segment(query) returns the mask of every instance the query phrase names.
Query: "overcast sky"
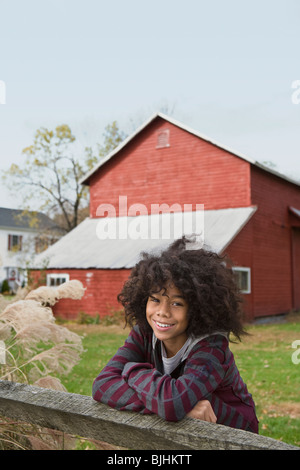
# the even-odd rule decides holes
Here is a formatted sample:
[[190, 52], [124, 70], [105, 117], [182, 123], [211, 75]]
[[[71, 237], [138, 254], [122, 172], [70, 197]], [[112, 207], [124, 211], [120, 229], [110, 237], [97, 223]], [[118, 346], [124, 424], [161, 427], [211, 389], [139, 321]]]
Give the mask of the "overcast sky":
[[[105, 125], [115, 120], [127, 134], [163, 107], [174, 118], [224, 145], [259, 161], [270, 161], [284, 174], [300, 179], [300, 90], [291, 88], [293, 83], [300, 79], [300, 2], [296, 0], [225, 0], [113, 0], [0, 0], [0, 100], [4, 82], [6, 89], [5, 104], [0, 104], [0, 170], [6, 169], [13, 163], [22, 164], [22, 148], [31, 145], [36, 130], [41, 127], [53, 128], [62, 123], [69, 124], [81, 147], [101, 142]], [[16, 208], [21, 204], [16, 195], [11, 195], [0, 182], [0, 206]]]

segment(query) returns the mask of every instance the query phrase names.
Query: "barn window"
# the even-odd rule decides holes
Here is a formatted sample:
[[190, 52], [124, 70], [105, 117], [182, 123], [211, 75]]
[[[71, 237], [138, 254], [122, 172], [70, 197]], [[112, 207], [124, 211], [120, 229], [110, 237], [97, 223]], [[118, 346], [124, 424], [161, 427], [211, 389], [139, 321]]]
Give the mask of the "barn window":
[[251, 269], [247, 267], [233, 267], [233, 269], [238, 287], [240, 289], [241, 293], [247, 294], [251, 293]]
[[158, 131], [157, 138], [157, 143], [156, 148], [163, 148], [168, 147], [170, 146], [169, 141], [169, 129], [166, 129], [159, 132]]
[[50, 273], [52, 274], [47, 274], [47, 286], [54, 287], [58, 286], [64, 283], [69, 281], [69, 274], [67, 273]]

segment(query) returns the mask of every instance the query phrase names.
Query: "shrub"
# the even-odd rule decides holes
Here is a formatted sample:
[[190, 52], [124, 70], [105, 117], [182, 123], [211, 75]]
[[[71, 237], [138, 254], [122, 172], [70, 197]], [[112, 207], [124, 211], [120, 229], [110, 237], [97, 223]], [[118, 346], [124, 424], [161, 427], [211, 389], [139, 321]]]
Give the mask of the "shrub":
[[1, 289], [1, 293], [6, 293], [10, 291], [10, 289], [9, 284], [7, 279], [5, 279], [2, 283]]

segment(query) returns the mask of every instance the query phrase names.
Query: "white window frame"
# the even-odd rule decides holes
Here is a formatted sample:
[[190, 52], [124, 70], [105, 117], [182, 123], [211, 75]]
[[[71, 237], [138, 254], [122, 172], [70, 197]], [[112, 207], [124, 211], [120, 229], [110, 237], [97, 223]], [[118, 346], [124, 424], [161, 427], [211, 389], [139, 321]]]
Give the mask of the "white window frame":
[[51, 285], [51, 280], [54, 279], [56, 279], [54, 280], [64, 278], [67, 280], [64, 282], [68, 282], [70, 278], [70, 275], [67, 273], [49, 273], [51, 274], [47, 274], [47, 286], [52, 287], [57, 287], [57, 286], [62, 284], [62, 283], [55, 285]]
[[246, 294], [250, 294], [251, 292], [251, 268], [247, 267], [236, 266], [232, 268], [233, 271], [238, 272], [246, 272], [248, 273], [247, 280], [247, 289], [240, 289], [241, 293]]

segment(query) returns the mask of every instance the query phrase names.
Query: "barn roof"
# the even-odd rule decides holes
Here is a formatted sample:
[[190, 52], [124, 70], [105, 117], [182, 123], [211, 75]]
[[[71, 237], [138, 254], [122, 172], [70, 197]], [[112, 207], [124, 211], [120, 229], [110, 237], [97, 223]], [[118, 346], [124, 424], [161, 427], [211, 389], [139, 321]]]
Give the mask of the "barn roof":
[[300, 209], [295, 208], [291, 206], [289, 206], [289, 208], [290, 212], [291, 212], [299, 218], [300, 218]]
[[235, 156], [240, 158], [255, 166], [260, 168], [265, 171], [275, 175], [296, 185], [300, 186], [300, 182], [280, 173], [273, 169], [266, 166], [252, 158], [249, 157], [228, 147], [223, 145], [201, 133], [162, 113], [155, 113], [132, 134], [119, 144], [116, 148], [100, 161], [97, 165], [81, 178], [80, 183], [83, 184], [88, 185], [91, 176], [116, 155], [130, 142], [141, 132], [156, 119], [160, 118], [202, 139], [230, 153]]
[[[102, 239], [99, 235], [108, 222], [108, 218], [87, 218], [74, 229], [45, 251], [37, 256], [32, 269], [38, 269], [44, 267], [47, 260], [47, 269], [113, 269], [132, 268], [137, 262], [141, 252], [148, 252], [160, 250], [172, 243], [175, 238], [161, 239], [142, 238], [134, 239], [130, 238], [122, 239]], [[196, 216], [204, 228], [204, 244], [209, 248], [221, 254], [255, 213], [257, 207], [244, 207], [215, 210], [197, 211]], [[153, 215], [130, 217], [121, 217], [109, 220], [113, 221], [126, 222], [129, 227], [131, 222], [136, 223], [147, 217], [148, 227], [153, 223], [155, 217], [160, 217], [161, 224], [167, 220], [172, 222], [178, 235], [182, 221], [174, 214], [165, 213]], [[187, 231], [181, 230], [184, 234], [188, 235]], [[184, 214], [189, 218], [189, 213]]]

